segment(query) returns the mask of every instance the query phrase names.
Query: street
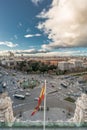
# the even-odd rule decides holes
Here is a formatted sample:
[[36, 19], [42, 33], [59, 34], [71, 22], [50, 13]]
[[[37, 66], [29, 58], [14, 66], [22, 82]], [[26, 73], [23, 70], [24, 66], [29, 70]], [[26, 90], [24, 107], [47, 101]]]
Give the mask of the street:
[[[75, 77], [76, 82], [74, 83], [72, 83], [70, 79], [66, 79], [63, 75], [63, 77], [59, 76], [52, 76], [45, 74], [46, 75], [38, 74], [30, 74], [28, 75], [21, 72], [16, 72], [13, 70], [8, 70], [3, 68], [2, 67], [0, 71], [1, 75], [0, 82], [5, 82], [6, 84], [6, 88], [3, 90], [9, 93], [8, 94], [11, 98], [13, 103], [13, 107], [14, 115], [17, 116], [21, 113], [31, 110], [33, 110], [37, 104], [37, 101], [35, 101], [35, 98], [38, 98], [42, 87], [44, 84], [45, 78], [46, 80], [46, 89], [47, 87], [46, 94], [46, 105], [50, 108], [60, 108], [68, 110], [69, 108], [74, 114], [75, 107], [75, 103], [70, 102], [65, 100], [64, 99], [69, 96], [70, 93], [72, 98], [73, 97], [76, 101], [77, 97], [72, 94], [80, 92], [81, 94], [81, 91], [78, 86], [76, 87], [78, 81], [78, 77], [77, 80]], [[19, 82], [25, 79], [28, 80], [32, 80], [32, 78], [39, 81], [40, 82], [39, 86], [37, 86], [33, 89], [22, 89]], [[25, 95], [25, 99], [21, 100], [14, 97], [14, 95], [15, 93]], [[69, 84], [67, 88], [62, 87], [61, 84], [63, 81], [67, 81], [68, 85]], [[30, 95], [26, 95], [26, 93], [30, 93]], [[42, 105], [43, 107], [43, 103], [42, 101]], [[15, 74], [15, 75], [12, 74], [16, 73]]]

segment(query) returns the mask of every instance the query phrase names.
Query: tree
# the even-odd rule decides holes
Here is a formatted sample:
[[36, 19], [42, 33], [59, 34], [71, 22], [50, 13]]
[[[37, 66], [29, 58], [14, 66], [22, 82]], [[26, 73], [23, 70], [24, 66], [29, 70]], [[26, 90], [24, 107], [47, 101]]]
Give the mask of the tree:
[[39, 62], [34, 62], [30, 65], [32, 66], [32, 70], [34, 71], [38, 71], [39, 67]]
[[28, 66], [27, 73], [31, 72], [30, 73], [32, 72], [32, 67], [30, 66]]
[[48, 72], [48, 65], [47, 65], [43, 63], [40, 65], [39, 71], [40, 69], [40, 72], [45, 73], [47, 70]]

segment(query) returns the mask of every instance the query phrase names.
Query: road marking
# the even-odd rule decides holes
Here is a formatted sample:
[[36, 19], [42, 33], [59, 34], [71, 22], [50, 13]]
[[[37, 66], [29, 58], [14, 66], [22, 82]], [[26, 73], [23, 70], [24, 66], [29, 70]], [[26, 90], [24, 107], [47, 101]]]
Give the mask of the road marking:
[[33, 101], [29, 103], [27, 103], [19, 104], [12, 107], [15, 108], [22, 106], [27, 105], [34, 103], [34, 101]]
[[10, 90], [9, 93], [11, 93], [15, 91], [15, 90], [19, 91], [18, 90], [16, 87], [14, 90]]

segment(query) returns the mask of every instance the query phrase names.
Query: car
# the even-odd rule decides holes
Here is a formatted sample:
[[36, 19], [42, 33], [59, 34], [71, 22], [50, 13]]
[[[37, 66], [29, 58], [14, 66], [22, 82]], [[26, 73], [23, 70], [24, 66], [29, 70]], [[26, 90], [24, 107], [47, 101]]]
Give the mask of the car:
[[30, 92], [29, 88], [27, 91], [28, 92]]
[[8, 75], [7, 71], [5, 74]]
[[61, 90], [63, 88], [60, 87], [57, 89]]
[[2, 84], [3, 88], [6, 88], [6, 82], [3, 82]]
[[35, 96], [34, 101], [38, 101], [39, 99], [40, 98], [36, 97]]
[[13, 83], [14, 84], [15, 84], [14, 80]]
[[65, 88], [67, 88], [67, 85], [63, 83], [61, 83], [61, 86]]
[[27, 96], [30, 96], [31, 94], [27, 92], [26, 93], [25, 95]]
[[15, 91], [15, 94], [19, 93], [17, 92], [19, 91]]
[[20, 88], [20, 92], [23, 92], [25, 90], [21, 89]]
[[50, 86], [54, 88], [55, 86], [54, 85]]

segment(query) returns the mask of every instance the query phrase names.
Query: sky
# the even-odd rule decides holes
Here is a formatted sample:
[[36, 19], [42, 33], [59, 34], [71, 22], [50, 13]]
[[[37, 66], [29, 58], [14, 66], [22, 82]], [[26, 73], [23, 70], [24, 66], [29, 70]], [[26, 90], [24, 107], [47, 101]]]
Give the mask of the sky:
[[60, 55], [58, 56], [67, 55], [76, 55], [80, 56], [87, 55], [87, 0], [0, 0], [0, 53], [6, 52], [10, 50], [16, 53], [26, 54], [47, 55]]

